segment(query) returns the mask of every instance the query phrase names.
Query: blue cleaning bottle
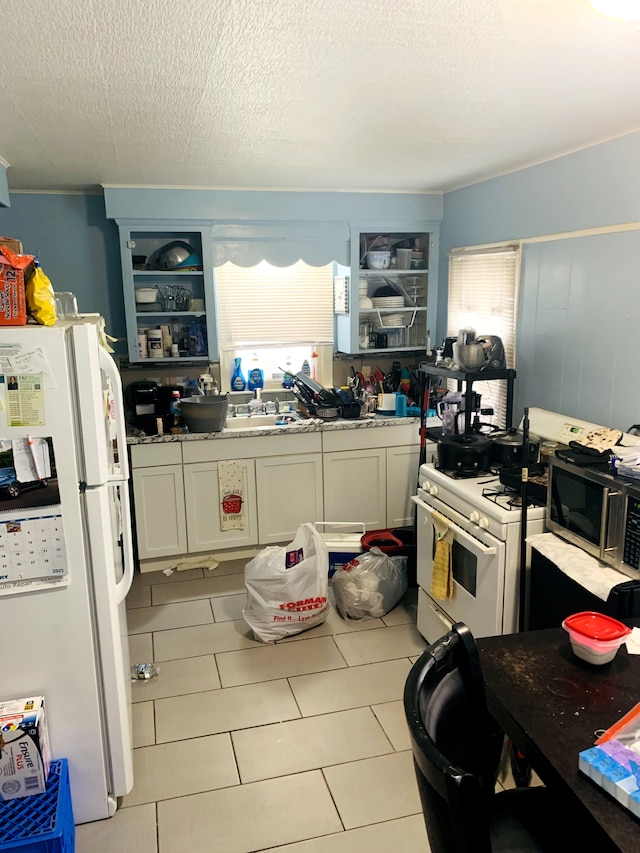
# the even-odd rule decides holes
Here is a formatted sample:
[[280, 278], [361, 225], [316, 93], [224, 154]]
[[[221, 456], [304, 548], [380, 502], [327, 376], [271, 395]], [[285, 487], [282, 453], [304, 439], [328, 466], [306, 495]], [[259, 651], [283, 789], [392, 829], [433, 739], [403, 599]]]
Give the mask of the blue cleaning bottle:
[[242, 373], [241, 366], [241, 359], [237, 356], [234, 360], [234, 368], [231, 381], [231, 391], [244, 391], [246, 386], [246, 382]]
[[252, 391], [264, 388], [264, 371], [259, 367], [258, 358], [255, 353], [251, 362], [253, 363], [248, 375], [248, 389]]

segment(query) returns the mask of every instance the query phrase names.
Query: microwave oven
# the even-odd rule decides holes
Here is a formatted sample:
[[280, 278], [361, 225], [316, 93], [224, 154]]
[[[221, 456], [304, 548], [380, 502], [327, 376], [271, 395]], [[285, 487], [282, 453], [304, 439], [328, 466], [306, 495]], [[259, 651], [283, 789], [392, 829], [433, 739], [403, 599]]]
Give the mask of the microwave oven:
[[546, 526], [548, 530], [582, 549], [602, 562], [635, 579], [640, 579], [640, 484], [636, 485], [608, 473], [583, 467], [554, 458], [549, 465], [546, 516]]

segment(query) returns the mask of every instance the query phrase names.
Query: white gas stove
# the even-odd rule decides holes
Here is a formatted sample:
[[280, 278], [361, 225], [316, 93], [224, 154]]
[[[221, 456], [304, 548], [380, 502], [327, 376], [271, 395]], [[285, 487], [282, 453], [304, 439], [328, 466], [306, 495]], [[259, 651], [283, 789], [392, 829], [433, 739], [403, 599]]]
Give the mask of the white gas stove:
[[[521, 533], [522, 514], [519, 491], [501, 485], [498, 473], [483, 473], [477, 476], [461, 477], [440, 470], [431, 462], [420, 467], [417, 494], [413, 499], [417, 506], [417, 574], [419, 589], [417, 629], [432, 643], [456, 622], [463, 621], [477, 638], [518, 631], [520, 593]], [[529, 409], [530, 432], [543, 440], [566, 444], [583, 436], [599, 426], [540, 409]], [[434, 512], [444, 517], [449, 526], [446, 538], [452, 545], [453, 595], [441, 601], [432, 596], [433, 559], [436, 545], [433, 521]], [[527, 535], [544, 532], [546, 506], [528, 501], [526, 517]]]

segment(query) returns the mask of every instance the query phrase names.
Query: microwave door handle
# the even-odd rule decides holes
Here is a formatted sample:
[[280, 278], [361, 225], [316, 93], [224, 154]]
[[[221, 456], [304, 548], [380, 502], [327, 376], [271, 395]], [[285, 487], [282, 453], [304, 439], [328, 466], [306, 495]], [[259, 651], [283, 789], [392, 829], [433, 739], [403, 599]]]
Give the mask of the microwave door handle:
[[558, 485], [556, 479], [550, 476], [551, 482], [551, 494], [550, 507], [555, 507], [557, 515], [557, 521], [563, 528], [568, 529], [568, 524], [564, 516], [564, 512], [562, 502], [560, 498]]
[[[604, 488], [603, 507], [600, 532], [601, 552], [602, 556], [608, 553], [618, 551], [618, 545], [608, 546], [611, 539], [610, 532], [610, 526], [612, 511], [614, 503], [613, 498], [623, 498], [623, 492], [619, 491], [614, 491]], [[619, 521], [617, 513], [612, 520], [618, 525]], [[618, 531], [614, 529], [614, 542], [617, 538], [615, 535]]]
[[[474, 537], [469, 534], [462, 528], [457, 525], [449, 519], [447, 519], [450, 529], [458, 536], [477, 549], [481, 551], [482, 554], [487, 556], [496, 554], [496, 546], [486, 546]], [[422, 507], [432, 516], [436, 510], [431, 507], [420, 499], [413, 497], [414, 502]]]

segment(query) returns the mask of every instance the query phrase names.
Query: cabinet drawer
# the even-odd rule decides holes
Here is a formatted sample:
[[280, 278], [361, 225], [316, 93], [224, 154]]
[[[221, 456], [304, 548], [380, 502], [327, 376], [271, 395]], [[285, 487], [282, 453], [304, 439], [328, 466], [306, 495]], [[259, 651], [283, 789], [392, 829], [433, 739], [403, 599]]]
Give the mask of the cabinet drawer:
[[411, 423], [391, 426], [367, 427], [322, 432], [323, 448], [324, 452], [390, 447], [397, 446], [403, 446], [419, 443], [419, 420], [415, 419]]
[[204, 462], [277, 456], [286, 456], [304, 453], [321, 452], [321, 433], [293, 433], [293, 429], [281, 435], [249, 436], [240, 438], [214, 439], [187, 442], [183, 442], [183, 459], [185, 463]]
[[178, 464], [182, 464], [182, 454], [180, 442], [165, 442], [167, 443], [133, 445], [130, 447], [132, 468], [136, 468]]

